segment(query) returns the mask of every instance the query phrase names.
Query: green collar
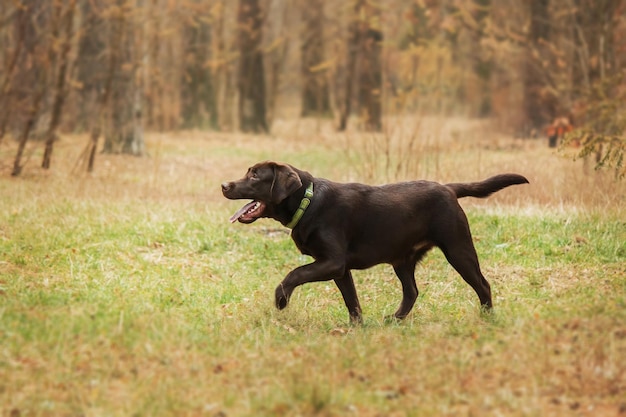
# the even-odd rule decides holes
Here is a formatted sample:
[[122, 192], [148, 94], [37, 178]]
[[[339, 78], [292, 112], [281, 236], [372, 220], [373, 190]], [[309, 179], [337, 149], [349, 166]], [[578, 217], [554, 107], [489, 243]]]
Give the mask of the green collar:
[[294, 214], [291, 221], [285, 226], [289, 228], [293, 229], [298, 223], [302, 217], [309, 205], [313, 196], [313, 181], [307, 188], [304, 196], [301, 202], [299, 207]]

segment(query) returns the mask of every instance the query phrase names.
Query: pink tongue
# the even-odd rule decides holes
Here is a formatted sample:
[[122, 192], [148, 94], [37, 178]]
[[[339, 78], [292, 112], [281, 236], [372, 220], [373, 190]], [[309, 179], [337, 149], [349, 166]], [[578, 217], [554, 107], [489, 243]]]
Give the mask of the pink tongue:
[[252, 207], [256, 204], [256, 201], [252, 201], [244, 206], [231, 216], [229, 220], [232, 224], [236, 221], [245, 213]]

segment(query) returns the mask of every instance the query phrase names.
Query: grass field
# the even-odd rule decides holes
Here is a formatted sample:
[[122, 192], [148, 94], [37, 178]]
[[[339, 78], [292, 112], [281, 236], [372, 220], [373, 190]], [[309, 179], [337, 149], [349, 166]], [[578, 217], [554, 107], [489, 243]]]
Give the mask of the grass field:
[[[516, 140], [491, 133], [482, 124], [454, 120], [421, 124], [415, 137], [409, 125], [380, 136], [352, 133], [340, 135], [321, 125], [277, 123], [273, 137], [193, 132], [148, 135], [149, 158], [98, 155], [96, 172], [88, 176], [75, 167], [87, 137], [67, 135], [56, 145], [52, 171], [39, 170], [40, 148], [35, 148], [21, 178], [9, 177], [15, 144], [3, 142], [0, 149], [0, 416], [626, 416], [626, 184], [613, 181], [611, 175], [584, 171], [581, 163], [556, 155], [541, 142]], [[385, 182], [413, 178], [453, 181], [477, 180], [506, 170], [526, 175], [532, 184], [509, 188], [486, 200], [463, 199], [484, 273], [493, 286], [495, 313], [480, 314], [477, 297], [434, 249], [417, 269], [419, 296], [414, 312], [403, 323], [384, 320], [400, 302], [399, 282], [388, 265], [354, 273], [364, 312], [364, 325], [351, 327], [340, 294], [331, 282], [298, 287], [286, 311], [273, 308], [273, 290], [289, 270], [309, 260], [298, 253], [287, 231], [271, 220], [261, 220], [249, 226], [228, 223], [228, 218], [241, 204], [222, 198], [219, 183], [241, 177], [249, 165], [264, 158], [289, 162], [316, 175], [340, 181]]]

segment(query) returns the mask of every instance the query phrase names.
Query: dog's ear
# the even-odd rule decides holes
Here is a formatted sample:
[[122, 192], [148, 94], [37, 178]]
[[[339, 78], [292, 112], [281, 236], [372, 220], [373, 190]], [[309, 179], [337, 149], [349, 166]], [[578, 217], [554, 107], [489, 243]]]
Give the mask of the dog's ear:
[[297, 190], [302, 186], [302, 182], [298, 174], [292, 167], [288, 165], [275, 163], [273, 168], [274, 170], [274, 177], [271, 190], [270, 192], [273, 203], [279, 203]]

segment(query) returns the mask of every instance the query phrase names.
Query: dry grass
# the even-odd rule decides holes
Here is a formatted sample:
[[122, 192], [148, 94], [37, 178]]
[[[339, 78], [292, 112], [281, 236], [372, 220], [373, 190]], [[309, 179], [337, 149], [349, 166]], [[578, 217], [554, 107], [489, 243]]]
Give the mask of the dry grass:
[[[475, 416], [618, 416], [626, 414], [626, 269], [625, 185], [602, 173], [584, 173], [582, 165], [556, 155], [542, 143], [499, 136], [479, 121], [401, 120], [389, 132], [376, 136], [348, 132], [340, 135], [319, 121], [277, 122], [273, 137], [197, 132], [148, 135], [149, 158], [99, 154], [93, 175], [72, 171], [87, 139], [82, 136], [66, 136], [57, 144], [51, 172], [37, 169], [41, 148], [36, 148], [21, 178], [8, 177], [15, 145], [5, 142], [0, 147], [0, 340], [0, 415], [83, 416], [139, 415], [236, 416], [242, 415]], [[527, 175], [532, 185], [507, 190], [485, 201], [465, 200], [484, 271], [494, 287], [496, 315], [480, 316], [475, 297], [436, 251], [418, 268], [420, 296], [414, 312], [403, 324], [384, 321], [399, 300], [398, 283], [388, 268], [378, 267], [355, 275], [365, 313], [364, 327], [346, 327], [347, 315], [335, 287], [322, 283], [298, 289], [288, 310], [276, 312], [272, 305], [273, 288], [288, 270], [307, 261], [296, 252], [286, 233], [267, 220], [249, 227], [227, 224], [228, 214], [238, 206], [222, 198], [219, 183], [240, 177], [251, 163], [265, 159], [280, 159], [337, 181], [365, 181], [377, 183], [414, 178], [454, 181], [477, 180], [506, 170]]]
[[[442, 182], [479, 180], [499, 172], [517, 172], [526, 176], [533, 186], [519, 188], [514, 192], [494, 196], [496, 204], [571, 210], [621, 210], [624, 205], [625, 183], [614, 181], [611, 173], [595, 172], [581, 161], [576, 162], [547, 148], [544, 140], [515, 139], [492, 132], [486, 122], [451, 119], [408, 120], [399, 126], [393, 125], [383, 134], [362, 134], [352, 131], [342, 134], [332, 132], [330, 124], [311, 120], [292, 122], [276, 122], [273, 136], [256, 136], [193, 131], [163, 134], [152, 134], [147, 137], [148, 158], [137, 158], [120, 155], [98, 155], [96, 173], [88, 176], [77, 169], [79, 156], [87, 139], [83, 136], [66, 136], [56, 146], [53, 171], [48, 172], [38, 169], [42, 144], [32, 144], [22, 180], [33, 180], [35, 188], [40, 179], [47, 185], [57, 185], [80, 197], [130, 198], [138, 197], [171, 200], [202, 197], [223, 203], [219, 187], [221, 181], [240, 177], [245, 168], [258, 160], [269, 159], [282, 159], [318, 175], [340, 181], [379, 183], [416, 179], [429, 179]], [[15, 147], [5, 141], [0, 148], [0, 174], [5, 178], [10, 171]], [[476, 203], [493, 207], [494, 200]]]

